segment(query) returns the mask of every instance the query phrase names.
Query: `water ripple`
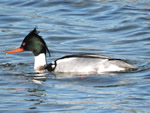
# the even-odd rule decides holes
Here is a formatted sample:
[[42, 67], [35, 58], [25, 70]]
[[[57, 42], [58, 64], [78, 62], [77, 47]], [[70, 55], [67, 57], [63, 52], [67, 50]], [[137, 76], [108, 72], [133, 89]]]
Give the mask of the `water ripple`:
[[[150, 69], [150, 60], [149, 56], [150, 40], [149, 34], [150, 24], [149, 8], [150, 2], [146, 0], [75, 0], [55, 0], [51, 1], [45, 0], [41, 1], [37, 0], [32, 0], [28, 1], [24, 0], [20, 1], [15, 0], [11, 1], [5, 0], [1, 0], [0, 9], [0, 48], [1, 52], [0, 59], [0, 86], [1, 84], [0, 93], [1, 102], [0, 107], [0, 112], [71, 112], [99, 112], [149, 112], [149, 102], [150, 104], [149, 93], [150, 90], [149, 85], [150, 81], [149, 77]], [[48, 58], [48, 63], [55, 59], [69, 54], [84, 53], [93, 53], [107, 55], [112, 57], [124, 59], [133, 64], [139, 67], [139, 69], [133, 72], [121, 73], [110, 73], [99, 75], [82, 75], [56, 74], [47, 72], [39, 73], [34, 72], [33, 67], [34, 59], [31, 52], [25, 52], [14, 54], [5, 55], [7, 50], [19, 47], [24, 37], [36, 26], [37, 26], [41, 36], [43, 37], [51, 51], [52, 57]]]

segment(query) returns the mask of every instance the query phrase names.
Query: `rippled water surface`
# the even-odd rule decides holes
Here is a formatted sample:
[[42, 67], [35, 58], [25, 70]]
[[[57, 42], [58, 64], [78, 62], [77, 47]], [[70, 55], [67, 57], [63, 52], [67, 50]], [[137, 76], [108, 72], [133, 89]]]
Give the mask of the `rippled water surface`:
[[[118, 113], [146, 113], [150, 112], [150, 52], [150, 0], [42, 0], [44, 1], [36, 0], [20, 0], [22, 1], [14, 0], [0, 0], [0, 60], [0, 112], [3, 113], [80, 113], [111, 113], [109, 112]], [[40, 34], [45, 40], [51, 52], [51, 57], [47, 58], [49, 63], [50, 62], [55, 59], [66, 55], [80, 53], [93, 53], [107, 55], [109, 56], [126, 60], [132, 64], [138, 66], [138, 70], [132, 72], [118, 73], [110, 73], [98, 75], [83, 75], [81, 76], [65, 74], [60, 75], [46, 72], [44, 73], [35, 73], [33, 69], [34, 58], [31, 52], [25, 52], [6, 55], [7, 50], [18, 48], [24, 38], [34, 27], [38, 27]]]

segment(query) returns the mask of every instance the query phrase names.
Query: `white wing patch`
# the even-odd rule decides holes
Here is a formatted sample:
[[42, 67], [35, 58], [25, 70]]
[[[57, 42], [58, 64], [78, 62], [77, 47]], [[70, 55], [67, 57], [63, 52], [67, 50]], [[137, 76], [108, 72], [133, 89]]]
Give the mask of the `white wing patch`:
[[63, 59], [57, 60], [57, 64], [59, 65], [60, 63], [64, 63], [64, 64], [68, 62], [70, 63], [72, 61], [78, 58], [65, 58]]

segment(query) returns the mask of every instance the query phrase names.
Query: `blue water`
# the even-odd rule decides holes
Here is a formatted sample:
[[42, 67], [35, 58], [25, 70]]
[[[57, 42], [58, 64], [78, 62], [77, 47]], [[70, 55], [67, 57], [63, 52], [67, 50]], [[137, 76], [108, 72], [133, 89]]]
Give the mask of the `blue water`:
[[[36, 0], [20, 0], [22, 1], [14, 0], [0, 0], [0, 81], [0, 113], [81, 113], [145, 113], [150, 112], [150, 52], [150, 0], [42, 0], [44, 1]], [[139, 67], [139, 69], [133, 72], [101, 74], [102, 75], [81, 75], [83, 76], [76, 75], [48, 73], [49, 72], [41, 73], [35, 73], [33, 69], [34, 58], [31, 52], [25, 52], [6, 55], [5, 51], [18, 48], [24, 38], [34, 27], [38, 27], [40, 34], [45, 40], [51, 52], [51, 57], [47, 58], [49, 63], [50, 62], [55, 59], [66, 55], [80, 53], [92, 53], [101, 54], [126, 60], [132, 64]]]

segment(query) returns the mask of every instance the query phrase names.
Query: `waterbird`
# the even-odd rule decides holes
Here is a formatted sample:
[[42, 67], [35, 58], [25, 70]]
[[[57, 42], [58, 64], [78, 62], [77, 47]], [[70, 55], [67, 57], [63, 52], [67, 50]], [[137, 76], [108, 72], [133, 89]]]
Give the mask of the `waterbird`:
[[108, 72], [123, 72], [125, 71], [138, 69], [138, 67], [126, 62], [126, 61], [121, 59], [113, 58], [107, 56], [94, 54], [84, 53], [77, 54], [73, 55], [69, 55], [59, 58], [48, 64], [47, 63], [46, 56], [47, 52], [50, 56], [50, 52], [46, 44], [46, 43], [42, 37], [42, 36], [39, 35], [39, 31], [35, 28], [24, 38], [20, 47], [14, 50], [9, 51], [5, 52], [9, 54], [11, 53], [15, 53], [25, 51], [30, 51], [33, 53], [34, 57], [34, 70], [36, 71], [40, 71], [47, 70], [51, 72], [71, 73], [75, 73], [92, 74], [96, 73], [97, 74]]

